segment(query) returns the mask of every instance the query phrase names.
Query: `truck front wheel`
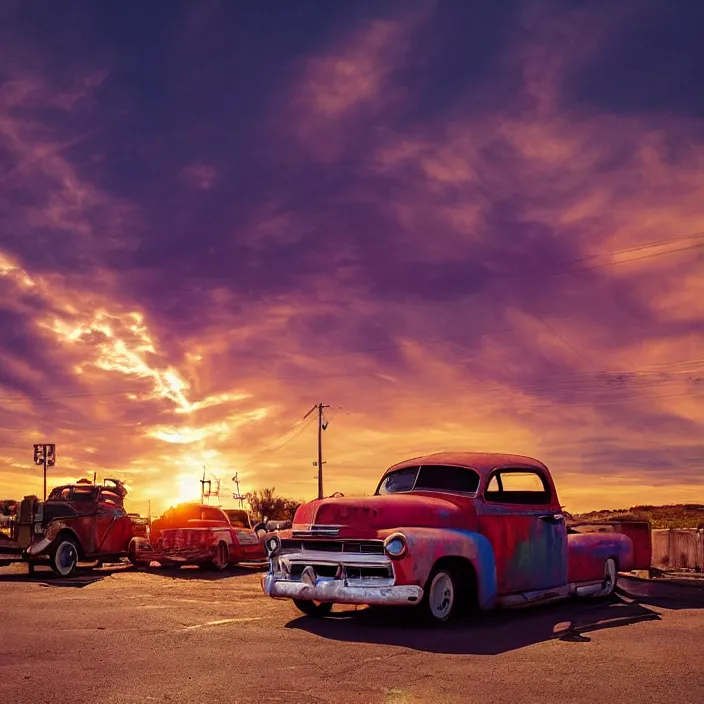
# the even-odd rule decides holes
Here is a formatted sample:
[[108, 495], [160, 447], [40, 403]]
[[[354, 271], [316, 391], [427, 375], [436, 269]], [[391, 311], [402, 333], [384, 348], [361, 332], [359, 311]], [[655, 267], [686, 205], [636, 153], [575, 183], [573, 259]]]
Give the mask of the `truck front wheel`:
[[458, 585], [453, 573], [449, 569], [442, 567], [434, 569], [427, 581], [420, 607], [422, 610], [424, 619], [432, 623], [445, 623], [452, 620], [457, 615], [457, 607]]
[[77, 546], [73, 539], [59, 536], [50, 554], [50, 565], [55, 574], [61, 577], [68, 577], [75, 571], [78, 561], [78, 551]]
[[330, 614], [333, 606], [332, 602], [320, 602], [308, 600], [302, 600], [294, 599], [293, 601], [295, 606], [306, 615], [313, 617], [323, 617]]

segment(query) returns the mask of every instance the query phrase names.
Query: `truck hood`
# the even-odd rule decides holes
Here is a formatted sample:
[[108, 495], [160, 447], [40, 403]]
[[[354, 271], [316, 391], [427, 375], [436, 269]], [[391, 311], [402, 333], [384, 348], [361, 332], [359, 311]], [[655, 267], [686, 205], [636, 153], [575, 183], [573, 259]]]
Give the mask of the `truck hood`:
[[396, 494], [359, 498], [333, 498], [312, 501], [299, 507], [294, 519], [294, 529], [306, 529], [313, 525], [332, 525], [355, 529], [357, 531], [376, 531], [401, 527], [465, 527], [470, 517], [466, 508], [462, 509], [450, 500], [431, 495], [421, 494]]

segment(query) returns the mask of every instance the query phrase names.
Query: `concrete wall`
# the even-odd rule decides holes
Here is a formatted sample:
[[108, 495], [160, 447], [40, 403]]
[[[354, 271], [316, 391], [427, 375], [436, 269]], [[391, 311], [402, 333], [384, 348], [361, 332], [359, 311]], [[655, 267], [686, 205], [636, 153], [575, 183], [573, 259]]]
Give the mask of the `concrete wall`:
[[698, 529], [653, 529], [652, 534], [652, 566], [661, 569], [694, 569], [700, 571], [704, 569], [704, 530]]

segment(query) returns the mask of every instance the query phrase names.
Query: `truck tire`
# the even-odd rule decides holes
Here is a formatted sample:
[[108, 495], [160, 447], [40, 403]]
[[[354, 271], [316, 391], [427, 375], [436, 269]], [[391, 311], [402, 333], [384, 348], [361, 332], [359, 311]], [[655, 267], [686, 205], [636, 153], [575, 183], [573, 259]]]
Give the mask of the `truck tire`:
[[445, 566], [433, 569], [426, 583], [420, 607], [423, 619], [428, 623], [437, 624], [447, 623], [453, 620], [457, 616], [458, 608], [459, 585], [452, 571]]
[[308, 600], [302, 600], [294, 599], [293, 602], [296, 607], [307, 616], [316, 617], [320, 618], [330, 614], [333, 606], [332, 602], [320, 602]]
[[78, 549], [75, 540], [71, 537], [59, 535], [55, 542], [50, 553], [50, 564], [52, 571], [59, 576], [65, 578], [70, 576], [75, 572], [78, 561]]
[[223, 571], [228, 567], [229, 561], [229, 552], [226, 542], [220, 541], [217, 547], [216, 553], [211, 563], [213, 568], [218, 571]]
[[605, 561], [604, 570], [604, 578], [602, 583], [603, 587], [601, 592], [596, 596], [599, 598], [607, 598], [612, 596], [616, 587], [618, 570], [615, 558], [609, 558]]
[[128, 546], [127, 556], [129, 561], [132, 565], [136, 566], [138, 565], [137, 556], [136, 558], [137, 550], [137, 544], [135, 540], [131, 540]]

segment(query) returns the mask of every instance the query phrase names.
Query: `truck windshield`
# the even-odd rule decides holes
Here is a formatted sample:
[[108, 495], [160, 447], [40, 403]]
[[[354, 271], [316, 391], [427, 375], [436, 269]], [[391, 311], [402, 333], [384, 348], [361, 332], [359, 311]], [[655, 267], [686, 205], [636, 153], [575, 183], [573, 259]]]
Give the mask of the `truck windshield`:
[[377, 494], [387, 494], [405, 492], [411, 491], [415, 484], [420, 467], [406, 467], [390, 473], [383, 479], [377, 491]]
[[407, 467], [388, 473], [377, 489], [377, 495], [415, 491], [440, 491], [470, 493], [476, 493], [479, 483], [479, 475], [472, 469], [459, 466], [427, 465], [420, 467]]

